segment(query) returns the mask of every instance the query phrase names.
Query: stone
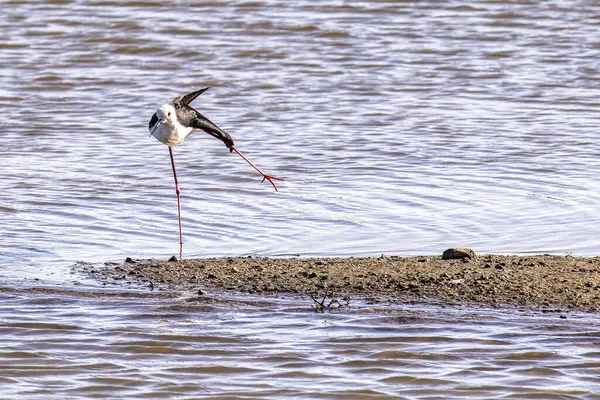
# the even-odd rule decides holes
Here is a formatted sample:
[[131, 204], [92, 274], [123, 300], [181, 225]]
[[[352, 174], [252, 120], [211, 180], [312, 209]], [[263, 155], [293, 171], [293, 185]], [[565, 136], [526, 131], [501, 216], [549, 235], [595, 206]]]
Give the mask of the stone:
[[477, 257], [475, 251], [469, 248], [451, 248], [444, 251], [442, 255], [442, 259], [463, 259], [468, 258], [472, 259]]

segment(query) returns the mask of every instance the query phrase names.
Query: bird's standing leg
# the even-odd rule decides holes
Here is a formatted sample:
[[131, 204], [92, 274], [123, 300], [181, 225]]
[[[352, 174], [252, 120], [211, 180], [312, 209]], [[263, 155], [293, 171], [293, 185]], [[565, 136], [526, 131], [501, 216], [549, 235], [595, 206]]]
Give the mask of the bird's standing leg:
[[176, 190], [177, 199], [178, 203], [178, 216], [179, 226], [180, 248], [180, 260], [182, 260], [182, 248], [183, 244], [182, 233], [181, 210], [180, 191], [178, 184], [178, 180], [177, 178], [175, 165], [171, 146], [168, 146], [169, 148], [171, 163], [173, 171], [174, 178]]

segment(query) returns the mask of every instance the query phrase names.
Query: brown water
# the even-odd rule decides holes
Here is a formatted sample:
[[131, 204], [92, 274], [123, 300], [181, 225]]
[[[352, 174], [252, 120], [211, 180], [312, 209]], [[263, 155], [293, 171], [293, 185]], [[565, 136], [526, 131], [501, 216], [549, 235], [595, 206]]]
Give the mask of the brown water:
[[[566, 322], [553, 316], [445, 309], [357, 308], [334, 314], [314, 315], [305, 301], [240, 299], [234, 304], [218, 296], [201, 303], [127, 291], [111, 297], [94, 285], [76, 286], [68, 266], [77, 261], [98, 262], [135, 257], [168, 257], [178, 251], [175, 195], [166, 147], [148, 136], [147, 124], [156, 107], [182, 92], [213, 85], [194, 105], [235, 137], [237, 146], [268, 172], [287, 178], [276, 194], [245, 163], [208, 136], [198, 133], [174, 150], [182, 188], [185, 256], [266, 255], [317, 255], [438, 254], [449, 246], [470, 246], [481, 252], [598, 254], [600, 238], [598, 110], [600, 4], [593, 2], [427, 2], [189, 1], [96, 1], [2, 1], [0, 17], [0, 285], [3, 289], [0, 316], [0, 397], [79, 397], [364, 398], [391, 397], [451, 398], [594, 397], [598, 391], [597, 327], [593, 317], [570, 315]], [[65, 287], [73, 293], [35, 292], [34, 287]]]

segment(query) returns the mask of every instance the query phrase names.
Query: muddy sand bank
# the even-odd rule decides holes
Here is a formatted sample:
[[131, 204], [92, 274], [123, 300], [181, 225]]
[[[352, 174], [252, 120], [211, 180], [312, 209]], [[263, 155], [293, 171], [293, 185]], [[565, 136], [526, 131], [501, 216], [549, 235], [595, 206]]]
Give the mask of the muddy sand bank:
[[385, 256], [374, 258], [293, 258], [289, 259], [249, 257], [245, 258], [217, 258], [176, 261], [146, 260], [128, 260], [124, 263], [81, 267], [84, 273], [91, 275], [105, 284], [119, 284], [130, 283], [143, 284], [156, 289], [171, 287], [188, 290], [229, 290], [258, 294], [283, 293], [322, 296], [327, 294], [335, 298], [358, 298], [378, 301], [387, 300], [412, 303], [473, 304], [497, 307], [512, 306], [542, 309], [596, 311], [600, 310], [600, 257], [581, 257], [546, 255], [522, 256], [483, 255], [471, 258], [445, 260], [438, 256], [403, 257]]

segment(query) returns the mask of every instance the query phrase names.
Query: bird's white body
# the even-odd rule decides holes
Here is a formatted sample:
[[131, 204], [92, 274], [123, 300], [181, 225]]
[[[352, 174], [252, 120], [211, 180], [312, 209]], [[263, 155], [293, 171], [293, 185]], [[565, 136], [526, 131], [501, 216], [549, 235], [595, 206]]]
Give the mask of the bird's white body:
[[197, 130], [191, 127], [183, 126], [176, 117], [175, 108], [169, 104], [164, 104], [157, 110], [156, 114], [162, 121], [151, 134], [153, 136], [159, 141], [169, 146], [174, 146], [181, 143], [193, 132]]

